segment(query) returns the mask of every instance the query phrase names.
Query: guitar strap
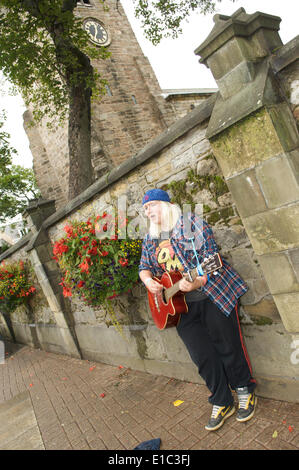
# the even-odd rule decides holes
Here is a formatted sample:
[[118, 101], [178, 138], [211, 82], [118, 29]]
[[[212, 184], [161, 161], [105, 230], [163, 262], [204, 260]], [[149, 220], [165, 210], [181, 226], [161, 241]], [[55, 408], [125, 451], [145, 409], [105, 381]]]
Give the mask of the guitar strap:
[[[196, 258], [197, 264], [197, 270], [199, 275], [202, 276], [204, 275], [204, 273], [200, 263], [198, 257], [194, 244], [194, 240], [195, 239], [191, 238], [191, 241], [193, 248], [194, 253]], [[207, 274], [207, 279], [209, 282], [209, 274]]]

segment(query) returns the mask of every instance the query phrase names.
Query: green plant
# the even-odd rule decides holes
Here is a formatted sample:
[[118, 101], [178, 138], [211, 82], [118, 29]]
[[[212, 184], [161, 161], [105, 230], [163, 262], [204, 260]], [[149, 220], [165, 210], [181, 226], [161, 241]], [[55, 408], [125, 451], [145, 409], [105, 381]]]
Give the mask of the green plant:
[[0, 267], [0, 309], [5, 313], [12, 313], [19, 305], [28, 305], [29, 300], [36, 291], [36, 288], [32, 285], [31, 274], [31, 269], [29, 263], [20, 262], [5, 264], [3, 263]]
[[63, 293], [65, 297], [77, 296], [89, 304], [95, 306], [106, 304], [111, 299], [130, 290], [138, 280], [138, 269], [141, 252], [142, 240], [130, 239], [127, 231], [128, 219], [120, 215], [112, 216], [105, 213], [101, 216], [94, 216], [83, 222], [74, 221], [64, 227], [66, 236], [55, 242], [53, 249], [54, 259], [58, 262], [63, 274], [62, 281]]

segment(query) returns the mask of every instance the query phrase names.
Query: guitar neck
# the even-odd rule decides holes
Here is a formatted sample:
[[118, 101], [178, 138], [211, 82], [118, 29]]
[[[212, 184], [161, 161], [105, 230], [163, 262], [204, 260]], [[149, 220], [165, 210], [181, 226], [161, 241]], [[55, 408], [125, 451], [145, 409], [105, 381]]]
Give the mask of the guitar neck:
[[[188, 273], [191, 281], [195, 279], [199, 275], [198, 272], [202, 272], [202, 273], [207, 274], [216, 271], [222, 267], [222, 261], [219, 253], [215, 253], [217, 254], [211, 255], [205, 259], [201, 265], [201, 271], [196, 268], [191, 269]], [[176, 294], [179, 290], [179, 281], [172, 286], [165, 289], [164, 294], [167, 301]]]
[[[166, 289], [164, 294], [167, 301], [168, 302], [170, 298], [174, 296], [175, 294], [179, 292], [179, 282], [181, 281], [178, 281], [170, 287]], [[190, 270], [190, 274], [193, 280], [198, 274], [197, 268], [193, 268], [195, 269]]]

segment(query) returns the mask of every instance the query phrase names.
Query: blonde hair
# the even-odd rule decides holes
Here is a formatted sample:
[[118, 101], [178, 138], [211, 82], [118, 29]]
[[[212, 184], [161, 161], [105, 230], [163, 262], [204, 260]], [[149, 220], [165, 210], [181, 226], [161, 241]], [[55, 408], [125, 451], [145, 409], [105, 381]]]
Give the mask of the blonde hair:
[[164, 201], [157, 201], [162, 205], [161, 216], [161, 224], [155, 224], [154, 222], [150, 221], [149, 233], [152, 238], [159, 238], [161, 232], [170, 232], [175, 226], [178, 220], [181, 215], [181, 209], [176, 205], [172, 203]]

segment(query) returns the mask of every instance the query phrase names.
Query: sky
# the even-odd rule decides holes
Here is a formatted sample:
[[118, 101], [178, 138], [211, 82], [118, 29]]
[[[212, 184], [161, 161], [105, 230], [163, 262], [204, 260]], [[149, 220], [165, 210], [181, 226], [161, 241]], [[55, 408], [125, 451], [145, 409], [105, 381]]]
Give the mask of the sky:
[[[285, 44], [299, 34], [298, 26], [299, 0], [234, 0], [223, 0], [217, 3], [217, 9], [215, 13], [208, 15], [192, 14], [188, 21], [184, 23], [182, 35], [177, 39], [163, 39], [159, 46], [153, 46], [144, 36], [139, 22], [133, 15], [132, 0], [122, 0], [122, 3], [137, 38], [145, 55], [151, 63], [162, 89], [203, 88], [216, 88], [217, 86], [210, 71], [203, 65], [198, 63], [199, 57], [195, 56], [194, 51], [206, 38], [214, 26], [213, 17], [216, 12], [226, 15], [230, 15], [243, 6], [248, 14], [259, 11], [278, 16], [282, 19], [279, 35]], [[0, 110], [6, 109], [7, 121], [4, 130], [11, 135], [10, 143], [17, 150], [18, 154], [15, 158], [14, 162], [27, 167], [32, 167], [32, 158], [27, 137], [23, 128], [23, 115], [25, 107], [20, 96], [8, 96], [2, 93], [0, 97]]]

